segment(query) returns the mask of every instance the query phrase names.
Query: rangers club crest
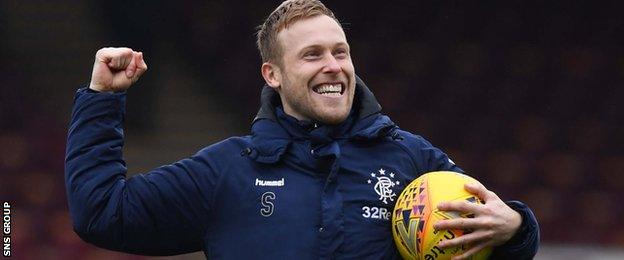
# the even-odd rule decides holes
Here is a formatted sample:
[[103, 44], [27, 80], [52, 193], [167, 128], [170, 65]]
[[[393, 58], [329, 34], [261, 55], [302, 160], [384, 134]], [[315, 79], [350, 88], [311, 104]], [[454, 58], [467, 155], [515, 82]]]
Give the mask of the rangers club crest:
[[379, 198], [384, 204], [388, 204], [387, 200], [394, 201], [394, 197], [396, 197], [396, 193], [394, 192], [393, 187], [401, 183], [398, 181], [394, 181], [395, 174], [391, 172], [387, 175], [385, 170], [381, 168], [377, 173], [372, 173], [369, 175], [373, 178], [367, 180], [367, 184], [374, 184], [374, 191], [380, 196]]

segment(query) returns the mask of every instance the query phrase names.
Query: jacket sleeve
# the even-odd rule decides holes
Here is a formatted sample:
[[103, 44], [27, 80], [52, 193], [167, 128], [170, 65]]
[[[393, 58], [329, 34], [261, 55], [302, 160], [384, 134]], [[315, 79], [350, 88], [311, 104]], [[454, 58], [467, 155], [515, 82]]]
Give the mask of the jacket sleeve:
[[95, 245], [112, 250], [145, 255], [172, 255], [202, 250], [202, 238], [206, 228], [206, 219], [210, 210], [213, 193], [218, 178], [206, 158], [204, 149], [194, 156], [175, 163], [158, 168], [148, 173], [134, 176], [126, 180], [126, 167], [122, 157], [123, 135], [122, 125], [125, 108], [125, 93], [95, 93], [83, 88], [76, 93], [67, 142], [65, 164], [65, 180], [69, 206], [75, 232], [84, 240]]
[[434, 171], [450, 171], [464, 173], [464, 171], [459, 167], [443, 152], [439, 149], [435, 147], [421, 136], [412, 134], [405, 131], [399, 131], [406, 141], [404, 144], [410, 152], [414, 162], [417, 172], [415, 178], [422, 174]]
[[[522, 217], [522, 223], [517, 233], [506, 243], [494, 249], [490, 259], [531, 259], [536, 255], [539, 245], [539, 228], [536, 217], [528, 206], [518, 201], [507, 201], [506, 204], [519, 213]], [[421, 174], [433, 171], [448, 171], [463, 172], [449, 157], [422, 137], [405, 132], [411, 138], [407, 138], [410, 149], [414, 151], [414, 156], [419, 173]]]
[[522, 217], [522, 223], [517, 233], [506, 243], [495, 248], [489, 259], [533, 259], [536, 254], [539, 247], [540, 234], [537, 220], [532, 211], [524, 203], [517, 201], [509, 201], [505, 203], [519, 213]]

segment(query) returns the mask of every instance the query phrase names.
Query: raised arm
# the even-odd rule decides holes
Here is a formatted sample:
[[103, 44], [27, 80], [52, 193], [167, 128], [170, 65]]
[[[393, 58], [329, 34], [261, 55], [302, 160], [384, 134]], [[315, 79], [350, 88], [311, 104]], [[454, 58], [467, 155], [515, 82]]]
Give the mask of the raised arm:
[[105, 48], [97, 52], [89, 89], [82, 88], [76, 93], [66, 149], [65, 178], [69, 207], [75, 232], [85, 241], [107, 249], [145, 255], [174, 255], [201, 250], [213, 189], [217, 179], [203, 150], [194, 156], [169, 165], [158, 168], [146, 174], [142, 174], [126, 179], [126, 167], [122, 157], [123, 135], [122, 123], [124, 118], [125, 92], [147, 69], [141, 53], [127, 48]]

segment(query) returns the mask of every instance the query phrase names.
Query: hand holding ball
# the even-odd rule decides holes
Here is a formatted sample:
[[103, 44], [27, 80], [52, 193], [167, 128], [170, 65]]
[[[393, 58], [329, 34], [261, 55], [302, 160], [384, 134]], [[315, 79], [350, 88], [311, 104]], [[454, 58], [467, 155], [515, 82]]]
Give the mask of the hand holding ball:
[[[482, 204], [480, 199], [464, 189], [464, 185], [468, 183], [479, 182], [466, 175], [453, 172], [432, 172], [423, 175], [410, 183], [403, 191], [396, 202], [392, 217], [392, 229], [395, 242], [401, 254], [404, 259], [451, 259], [451, 257], [461, 255], [468, 248], [460, 247], [442, 248], [438, 246], [439, 242], [451, 239], [472, 232], [469, 230], [434, 230], [434, 224], [440, 220], [462, 218], [472, 218], [472, 214], [459, 212], [438, 210], [437, 205], [444, 201], [465, 201]], [[473, 255], [472, 259], [487, 259], [491, 252], [492, 248], [486, 248]]]

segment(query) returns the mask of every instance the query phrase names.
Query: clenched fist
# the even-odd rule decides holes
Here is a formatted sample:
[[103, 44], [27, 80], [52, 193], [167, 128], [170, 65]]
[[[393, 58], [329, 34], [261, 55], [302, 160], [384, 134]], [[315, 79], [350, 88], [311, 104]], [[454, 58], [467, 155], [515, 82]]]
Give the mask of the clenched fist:
[[91, 80], [89, 87], [90, 89], [101, 92], [112, 92], [123, 91], [129, 88], [147, 70], [147, 66], [143, 58], [142, 52], [136, 52], [129, 48], [103, 48], [97, 51], [93, 68]]

